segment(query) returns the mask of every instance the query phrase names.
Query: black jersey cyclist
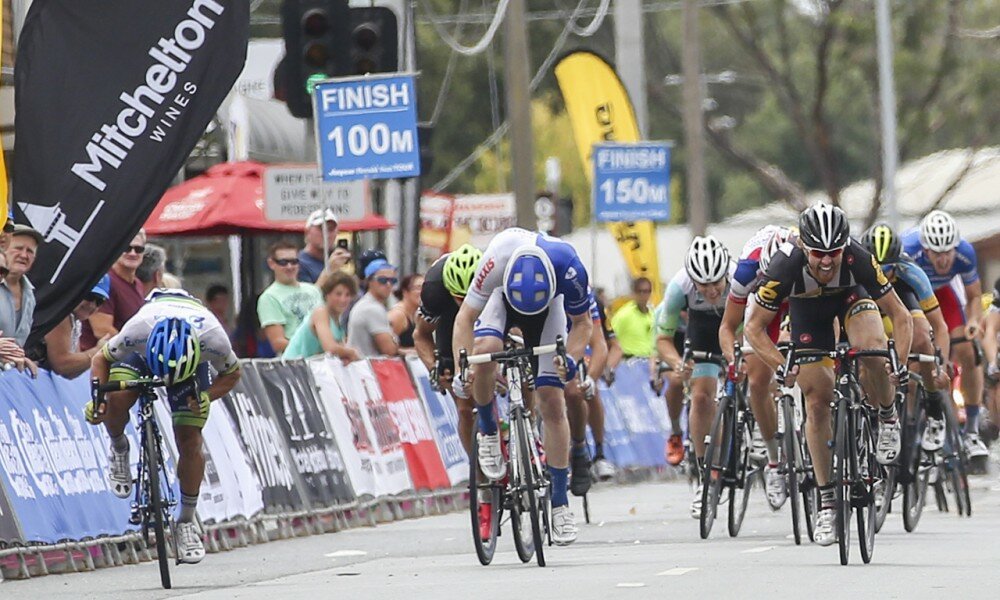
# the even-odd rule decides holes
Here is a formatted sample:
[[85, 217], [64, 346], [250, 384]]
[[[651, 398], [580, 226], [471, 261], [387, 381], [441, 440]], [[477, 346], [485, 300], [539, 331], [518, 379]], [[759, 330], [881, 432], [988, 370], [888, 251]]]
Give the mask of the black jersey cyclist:
[[[879, 311], [885, 312], [892, 322], [897, 350], [902, 357], [909, 352], [912, 334], [912, 318], [871, 254], [851, 236], [846, 214], [839, 208], [821, 202], [804, 210], [799, 219], [800, 236], [796, 244], [784, 243], [773, 257], [752, 299], [750, 315], [746, 324], [746, 337], [759, 357], [780, 374], [786, 385], [798, 383], [806, 400], [806, 436], [821, 493], [820, 509], [815, 526], [815, 541], [824, 546], [836, 543], [834, 488], [830, 480], [832, 427], [830, 406], [834, 389], [834, 371], [832, 361], [825, 359], [794, 367], [787, 373], [783, 373], [783, 358], [767, 331], [786, 297], [789, 301], [792, 341], [802, 349], [834, 349], [842, 327], [851, 346], [864, 349], [885, 349], [886, 338]], [[883, 359], [870, 358], [861, 360], [860, 382], [873, 404], [879, 407], [879, 436], [876, 455], [879, 461], [885, 464], [894, 460], [900, 449], [900, 429], [893, 400], [893, 392]], [[893, 375], [894, 379], [902, 376], [902, 371]]]

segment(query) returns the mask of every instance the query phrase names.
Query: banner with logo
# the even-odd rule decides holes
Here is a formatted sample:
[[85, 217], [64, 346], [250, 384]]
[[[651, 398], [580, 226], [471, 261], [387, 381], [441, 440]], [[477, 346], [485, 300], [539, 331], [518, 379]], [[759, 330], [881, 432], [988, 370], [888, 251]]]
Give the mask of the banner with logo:
[[297, 361], [286, 363], [268, 361], [256, 363], [262, 381], [265, 400], [276, 413], [277, 421], [291, 454], [295, 471], [300, 475], [310, 502], [315, 506], [327, 506], [338, 503], [347, 503], [354, 499], [341, 456], [333, 441], [333, 436], [326, 424], [317, 402], [308, 386], [310, 381], [307, 369], [303, 362]]
[[249, 28], [249, 4], [244, 0], [176, 0], [165, 2], [126, 0], [44, 0], [31, 3], [19, 40], [15, 77], [15, 145], [13, 173], [16, 220], [40, 231], [45, 239], [31, 274], [39, 295], [33, 332], [36, 337], [60, 321], [113, 263], [176, 176], [244, 66]]
[[648, 366], [644, 360], [634, 360], [621, 363], [616, 370], [615, 391], [616, 407], [620, 415], [632, 446], [636, 451], [638, 466], [653, 467], [665, 465], [664, 447], [666, 439], [658, 418], [649, 405], [653, 394], [648, 385]]
[[[632, 445], [624, 419], [619, 410], [619, 401], [615, 390], [617, 386], [608, 388], [603, 381], [599, 381], [601, 399], [603, 403], [605, 418], [605, 434], [603, 447], [606, 457], [618, 468], [631, 468], [640, 464], [636, 449]], [[588, 439], [592, 445], [593, 441], [588, 427]]]
[[[570, 119], [581, 160], [589, 181], [593, 184], [591, 153], [594, 143], [613, 141], [638, 142], [641, 138], [631, 101], [614, 68], [599, 55], [587, 51], [576, 51], [561, 59], [556, 65], [554, 70]], [[609, 223], [608, 228], [619, 245], [632, 277], [646, 276], [653, 282], [653, 301], [657, 302], [662, 295], [654, 223], [647, 221]]]
[[304, 509], [306, 504], [297, 485], [297, 478], [290, 452], [279, 425], [279, 417], [271, 407], [271, 402], [266, 394], [255, 364], [245, 360], [242, 364], [242, 376], [232, 391], [220, 400], [224, 404], [236, 427], [242, 446], [242, 451], [249, 461], [252, 470], [260, 482], [263, 503], [266, 511], [273, 512]]
[[[24, 374], [11, 371], [0, 374], [0, 478], [10, 508], [16, 513], [20, 528], [20, 541], [54, 543], [61, 540], [119, 534], [129, 529], [129, 503], [114, 496], [106, 479], [108, 442], [103, 427], [92, 427], [83, 420], [83, 403], [88, 397], [86, 375], [71, 382], [42, 370], [36, 381]], [[130, 424], [127, 429], [135, 460], [138, 442]]]
[[449, 487], [450, 482], [447, 474], [422, 402], [412, 384], [404, 362], [400, 359], [386, 359], [370, 359], [370, 365], [381, 390], [383, 398], [396, 429], [406, 460], [411, 479], [415, 490], [431, 490]]
[[412, 356], [406, 358], [407, 366], [416, 389], [424, 404], [442, 461], [452, 487], [468, 480], [469, 468], [468, 456], [462, 446], [458, 431], [458, 414], [454, 403], [449, 396], [436, 392], [432, 387], [428, 370], [418, 357]]
[[201, 486], [197, 512], [202, 520], [219, 522], [240, 517], [250, 518], [264, 509], [260, 482], [251, 468], [236, 432], [235, 425], [224, 403], [213, 402], [208, 421], [203, 430], [206, 464], [205, 474]]

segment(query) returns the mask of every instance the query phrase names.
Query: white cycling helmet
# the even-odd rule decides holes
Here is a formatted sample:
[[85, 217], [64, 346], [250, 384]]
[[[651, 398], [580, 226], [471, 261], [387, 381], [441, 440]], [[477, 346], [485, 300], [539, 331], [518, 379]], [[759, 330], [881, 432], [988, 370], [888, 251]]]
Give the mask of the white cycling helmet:
[[778, 250], [781, 245], [788, 241], [791, 235], [790, 228], [780, 227], [771, 237], [766, 244], [762, 247], [759, 259], [759, 271], [766, 272], [771, 259]]
[[691, 279], [700, 284], [710, 284], [721, 280], [728, 274], [729, 264], [729, 253], [725, 246], [713, 236], [699, 236], [694, 238], [688, 250], [685, 261], [685, 268]]
[[920, 225], [920, 242], [923, 247], [936, 252], [947, 252], [957, 247], [960, 240], [958, 229], [954, 219], [946, 212], [939, 210], [934, 210], [925, 216]]

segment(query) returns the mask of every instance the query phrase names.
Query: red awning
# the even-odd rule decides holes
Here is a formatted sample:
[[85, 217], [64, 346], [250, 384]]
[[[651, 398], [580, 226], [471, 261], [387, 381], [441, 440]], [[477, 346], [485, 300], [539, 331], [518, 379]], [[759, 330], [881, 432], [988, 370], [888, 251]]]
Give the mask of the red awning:
[[[217, 164], [202, 174], [168, 190], [147, 220], [145, 227], [147, 234], [153, 236], [187, 235], [200, 236], [282, 232], [302, 232], [305, 221], [270, 221], [265, 218], [262, 181], [265, 165], [254, 161]], [[371, 214], [358, 221], [345, 221], [340, 223], [340, 231], [388, 230], [394, 226], [380, 215]]]

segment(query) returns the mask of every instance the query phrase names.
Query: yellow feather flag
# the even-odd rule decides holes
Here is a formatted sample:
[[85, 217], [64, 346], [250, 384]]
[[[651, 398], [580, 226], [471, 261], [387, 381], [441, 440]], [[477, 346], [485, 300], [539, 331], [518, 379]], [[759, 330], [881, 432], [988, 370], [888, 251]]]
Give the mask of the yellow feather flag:
[[[561, 59], [554, 70], [569, 115], [580, 157], [589, 181], [593, 184], [591, 154], [593, 144], [606, 141], [629, 142], [642, 141], [632, 104], [624, 87], [612, 66], [598, 55], [585, 51], [576, 51]], [[655, 223], [649, 221], [608, 223], [608, 227], [620, 248], [632, 277], [646, 276], [653, 282], [653, 303], [658, 302], [662, 295], [662, 283], [660, 279], [656, 243]]]

